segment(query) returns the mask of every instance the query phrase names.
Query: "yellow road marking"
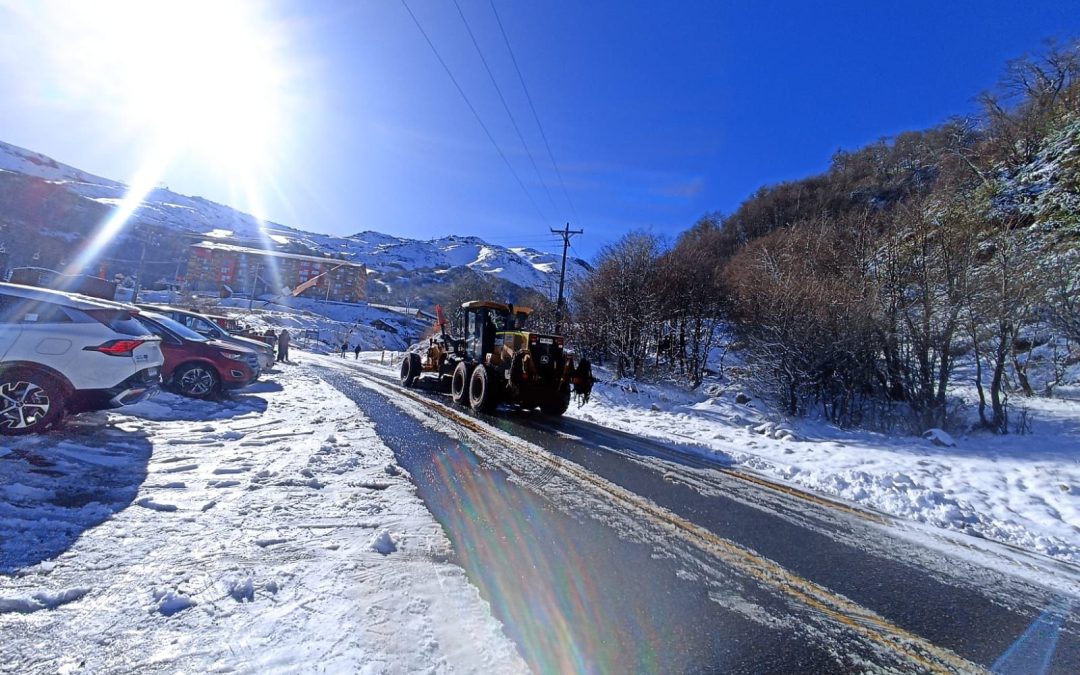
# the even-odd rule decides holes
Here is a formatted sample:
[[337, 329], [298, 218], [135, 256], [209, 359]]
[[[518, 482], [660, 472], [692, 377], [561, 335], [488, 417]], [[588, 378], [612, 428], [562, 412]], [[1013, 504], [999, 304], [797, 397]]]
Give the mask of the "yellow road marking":
[[851, 515], [880, 524], [889, 524], [888, 520], [881, 515], [837, 501], [810, 493], [803, 490], [738, 470], [718, 467], [716, 470], [729, 476], [752, 483], [756, 485], [782, 493], [795, 498], [814, 503], [829, 509], [842, 511]]

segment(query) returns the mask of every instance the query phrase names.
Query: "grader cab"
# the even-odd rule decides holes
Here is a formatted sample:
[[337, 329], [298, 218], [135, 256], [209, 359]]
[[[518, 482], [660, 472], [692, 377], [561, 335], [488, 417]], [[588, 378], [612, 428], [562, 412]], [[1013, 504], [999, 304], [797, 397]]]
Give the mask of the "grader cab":
[[441, 308], [437, 308], [440, 334], [431, 338], [424, 359], [415, 351], [406, 355], [401, 367], [401, 383], [411, 387], [425, 373], [437, 374], [441, 383], [449, 382], [449, 390], [454, 401], [480, 411], [492, 411], [502, 402], [525, 409], [540, 408], [545, 414], [562, 415], [568, 408], [572, 393], [576, 392], [587, 399], [593, 381], [590, 364], [584, 359], [577, 361], [564, 351], [564, 337], [528, 330], [527, 324], [531, 308], [489, 301], [470, 301], [463, 304], [464, 322], [461, 339], [449, 336]]

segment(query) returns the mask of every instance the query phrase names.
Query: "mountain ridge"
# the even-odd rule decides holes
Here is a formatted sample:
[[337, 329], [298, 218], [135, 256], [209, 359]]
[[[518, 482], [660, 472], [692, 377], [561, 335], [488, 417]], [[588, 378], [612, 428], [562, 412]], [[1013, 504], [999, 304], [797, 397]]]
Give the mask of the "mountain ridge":
[[[253, 215], [202, 197], [183, 195], [161, 185], [150, 190], [132, 215], [131, 222], [184, 236], [186, 243], [169, 245], [163, 255], [182, 255], [183, 247], [200, 239], [244, 243], [287, 252], [299, 252], [341, 258], [365, 264], [378, 295], [423, 294], [423, 286], [454, 268], [463, 268], [501, 280], [513, 286], [550, 295], [558, 279], [560, 256], [528, 247], [509, 247], [493, 244], [473, 235], [448, 235], [427, 240], [409, 238], [366, 229], [347, 236], [316, 233], [270, 221], [261, 224]], [[95, 175], [37, 152], [0, 141], [0, 244], [9, 239], [24, 243], [29, 260], [17, 260], [18, 254], [8, 246], [9, 265], [30, 264], [52, 266], [66, 264], [73, 254], [60, 244], [32, 239], [85, 240], [125, 197], [129, 186], [121, 182]], [[587, 273], [592, 268], [581, 258], [567, 258], [567, 277], [572, 279]], [[122, 268], [132, 261], [116, 256], [107, 259]], [[129, 274], [135, 270], [120, 269]]]

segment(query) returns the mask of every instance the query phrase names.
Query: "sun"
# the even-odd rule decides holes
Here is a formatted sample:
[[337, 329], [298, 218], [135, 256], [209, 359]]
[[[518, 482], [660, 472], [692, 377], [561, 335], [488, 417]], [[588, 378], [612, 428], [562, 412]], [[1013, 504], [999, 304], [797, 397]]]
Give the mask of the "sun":
[[250, 172], [264, 166], [289, 132], [290, 82], [283, 23], [270, 15], [274, 3], [237, 0], [166, 2], [155, 0], [100, 0], [96, 2], [28, 2], [23, 11], [45, 37], [57, 77], [59, 96], [70, 103], [88, 106], [106, 112], [146, 147], [191, 156], [210, 168], [227, 172]]
[[234, 197], [232, 206], [249, 211], [262, 224], [264, 191], [276, 188], [272, 177], [292, 134], [297, 59], [288, 53], [289, 23], [273, 13], [279, 7], [271, 0], [186, 0], [177, 3], [160, 0], [15, 0], [2, 7], [30, 31], [36, 55], [48, 63], [42, 70], [48, 104], [81, 111], [107, 121], [113, 142], [134, 150], [139, 164], [128, 179], [127, 194], [95, 232], [71, 269], [79, 269], [93, 259], [105, 245], [126, 228], [144, 198], [174, 170], [199, 173], [222, 183]]

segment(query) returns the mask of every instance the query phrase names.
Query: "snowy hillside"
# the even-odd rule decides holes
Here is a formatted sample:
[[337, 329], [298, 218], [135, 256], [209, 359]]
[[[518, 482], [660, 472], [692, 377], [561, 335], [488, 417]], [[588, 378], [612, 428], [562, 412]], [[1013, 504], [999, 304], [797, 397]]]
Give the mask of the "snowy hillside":
[[[162, 186], [150, 192], [133, 217], [141, 222], [189, 232], [222, 234], [230, 231], [234, 236], [249, 239], [257, 238], [259, 230], [257, 220], [252, 216], [202, 198], [180, 195]], [[32, 176], [49, 181], [91, 201], [110, 207], [120, 202], [126, 196], [127, 186], [120, 182], [96, 176], [56, 161], [44, 155], [0, 142], [0, 170]], [[273, 224], [271, 228], [294, 232], [288, 228]]]
[[[440, 275], [454, 268], [466, 268], [493, 276], [518, 286], [547, 293], [556, 283], [559, 271], [559, 256], [529, 248], [509, 248], [488, 243], [475, 237], [453, 235], [425, 241], [366, 231], [346, 237], [313, 233], [269, 222], [265, 226], [270, 245], [294, 252], [335, 255], [368, 265], [376, 290], [385, 275], [393, 276], [400, 290], [404, 272], [425, 271]], [[181, 195], [162, 186], [150, 191], [131, 220], [153, 226], [251, 245], [264, 240], [257, 219], [251, 215], [202, 198]], [[46, 181], [50, 186], [91, 202], [89, 213], [98, 216], [124, 199], [127, 189], [125, 184], [90, 174], [38, 153], [0, 142], [0, 176], [16, 174]], [[50, 228], [85, 235], [93, 217], [86, 217], [78, 222], [50, 223]], [[569, 259], [567, 271], [568, 279], [580, 276], [590, 268], [581, 259]], [[422, 285], [430, 280], [405, 278], [405, 284]], [[5, 205], [0, 191], [0, 208]], [[13, 260], [13, 264], [29, 264]], [[420, 292], [416, 287], [408, 292]]]
[[[558, 277], [560, 256], [527, 248], [507, 248], [488, 243], [476, 237], [452, 235], [425, 241], [390, 236], [375, 232], [362, 232], [348, 237], [304, 234], [298, 237], [299, 241], [317, 250], [343, 254], [350, 259], [365, 263], [372, 272], [390, 274], [406, 270], [424, 269], [442, 271], [457, 267], [467, 267], [475, 271], [489, 274], [523, 287], [547, 291]], [[568, 278], [576, 278], [589, 270], [583, 260], [568, 260]]]

